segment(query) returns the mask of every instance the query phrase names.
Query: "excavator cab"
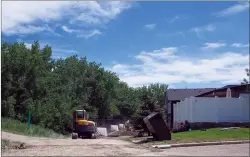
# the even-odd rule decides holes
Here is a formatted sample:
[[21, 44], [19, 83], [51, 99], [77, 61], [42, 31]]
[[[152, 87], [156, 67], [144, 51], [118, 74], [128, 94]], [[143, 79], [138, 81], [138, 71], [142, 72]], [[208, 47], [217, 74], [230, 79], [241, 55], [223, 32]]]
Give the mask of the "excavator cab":
[[92, 138], [93, 136], [93, 135], [96, 131], [96, 126], [94, 122], [92, 121], [88, 121], [89, 117], [89, 116], [85, 110], [75, 110], [73, 113], [73, 126], [72, 139], [77, 139], [78, 137], [85, 138], [83, 137]]

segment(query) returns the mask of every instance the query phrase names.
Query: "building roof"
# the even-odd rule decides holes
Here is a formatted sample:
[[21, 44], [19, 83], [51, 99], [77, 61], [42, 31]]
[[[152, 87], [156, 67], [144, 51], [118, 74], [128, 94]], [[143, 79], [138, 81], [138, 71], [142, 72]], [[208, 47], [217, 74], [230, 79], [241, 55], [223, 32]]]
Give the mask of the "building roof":
[[240, 85], [228, 85], [224, 86], [218, 89], [225, 89], [234, 87], [238, 86], [242, 86]]
[[196, 96], [200, 96], [211, 93], [212, 92], [216, 92], [226, 90], [229, 88], [231, 89], [239, 87], [243, 87], [246, 86], [246, 93], [248, 93], [247, 90], [247, 86], [249, 86], [250, 84], [245, 84], [241, 85], [229, 85], [219, 88], [217, 88], [213, 90], [202, 93]]
[[179, 100], [185, 100], [183, 99], [187, 98], [191, 96], [195, 96], [215, 90], [217, 88], [198, 88], [194, 89], [167, 89], [167, 97], [169, 101], [177, 100], [181, 101]]

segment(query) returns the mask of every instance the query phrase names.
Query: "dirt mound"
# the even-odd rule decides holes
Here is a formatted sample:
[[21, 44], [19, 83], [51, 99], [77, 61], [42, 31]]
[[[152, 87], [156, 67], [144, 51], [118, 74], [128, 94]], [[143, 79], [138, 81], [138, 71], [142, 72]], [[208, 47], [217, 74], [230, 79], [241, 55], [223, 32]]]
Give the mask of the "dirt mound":
[[16, 142], [4, 139], [2, 139], [1, 142], [1, 148], [2, 150], [13, 149], [26, 149], [27, 147], [25, 143]]

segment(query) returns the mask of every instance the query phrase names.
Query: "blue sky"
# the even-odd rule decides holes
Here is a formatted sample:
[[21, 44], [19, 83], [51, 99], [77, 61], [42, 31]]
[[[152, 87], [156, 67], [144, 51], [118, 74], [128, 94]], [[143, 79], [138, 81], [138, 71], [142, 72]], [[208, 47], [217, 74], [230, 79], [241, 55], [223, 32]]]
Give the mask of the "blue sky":
[[79, 56], [85, 56], [91, 61], [95, 61], [102, 64], [103, 67], [117, 73], [122, 81], [126, 82], [131, 86], [140, 86], [158, 82], [167, 84], [174, 88], [178, 88], [219, 87], [228, 84], [239, 84], [246, 75], [244, 69], [249, 67], [249, 5], [245, 2], [121, 2], [117, 1], [103, 2], [99, 3], [94, 1], [71, 2], [67, 1], [26, 1], [22, 2], [18, 1], [2, 1], [2, 41], [12, 42], [19, 41], [24, 41], [29, 48], [34, 40], [39, 40], [42, 46], [47, 44], [53, 47], [53, 58], [64, 58], [76, 54]]

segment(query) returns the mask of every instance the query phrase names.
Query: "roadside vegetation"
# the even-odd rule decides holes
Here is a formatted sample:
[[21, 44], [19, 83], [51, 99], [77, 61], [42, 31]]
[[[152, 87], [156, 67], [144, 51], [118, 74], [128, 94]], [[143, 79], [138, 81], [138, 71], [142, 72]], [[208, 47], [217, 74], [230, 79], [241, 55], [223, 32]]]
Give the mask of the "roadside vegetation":
[[[7, 118], [2, 118], [1, 121], [1, 127], [2, 131], [4, 131], [12, 133], [25, 135], [30, 136], [44, 137], [57, 138], [61, 137], [60, 138], [64, 137], [64, 136], [50, 129], [47, 129], [42, 127], [38, 125], [31, 125], [30, 129], [28, 129], [28, 127], [27, 123], [22, 123], [19, 121]], [[8, 141], [2, 141], [5, 142], [7, 146], [8, 145]]]

